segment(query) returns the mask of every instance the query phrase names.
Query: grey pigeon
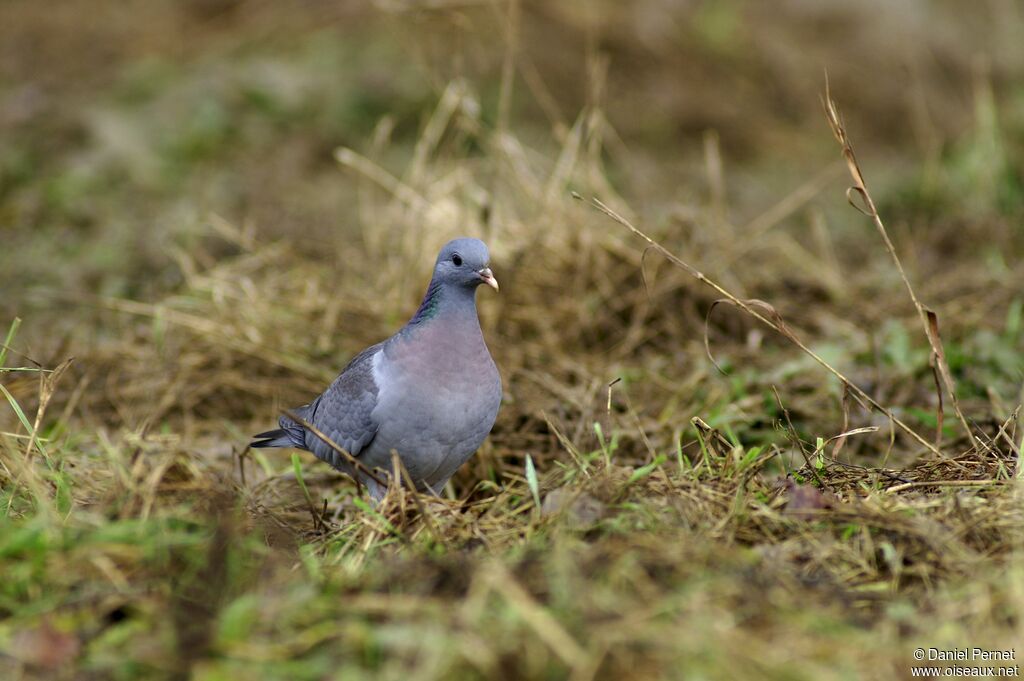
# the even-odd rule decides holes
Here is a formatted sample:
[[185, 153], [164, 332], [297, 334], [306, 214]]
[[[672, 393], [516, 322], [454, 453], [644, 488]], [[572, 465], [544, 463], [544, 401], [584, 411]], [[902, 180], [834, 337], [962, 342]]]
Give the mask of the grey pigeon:
[[[322, 395], [292, 411], [339, 445], [369, 470], [380, 469], [376, 476], [383, 480], [392, 469], [391, 452], [396, 450], [418, 489], [438, 494], [457, 469], [473, 455], [493, 427], [502, 397], [501, 379], [482, 335], [475, 302], [476, 287], [484, 283], [498, 290], [498, 284], [489, 267], [489, 252], [482, 240], [462, 238], [447, 242], [438, 255], [431, 280], [419, 309], [404, 327], [388, 339], [364, 350], [354, 357]], [[308, 450], [325, 462], [365, 483], [374, 499], [379, 500], [386, 490], [307, 428], [288, 417], [281, 416], [278, 429], [256, 435], [251, 447], [290, 447]]]

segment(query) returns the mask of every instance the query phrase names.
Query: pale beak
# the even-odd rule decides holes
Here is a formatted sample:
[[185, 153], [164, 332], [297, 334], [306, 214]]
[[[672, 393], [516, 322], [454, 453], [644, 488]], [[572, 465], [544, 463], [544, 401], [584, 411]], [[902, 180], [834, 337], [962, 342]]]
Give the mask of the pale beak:
[[496, 291], [500, 289], [497, 281], [489, 267], [485, 267], [477, 272], [485, 284], [491, 287]]

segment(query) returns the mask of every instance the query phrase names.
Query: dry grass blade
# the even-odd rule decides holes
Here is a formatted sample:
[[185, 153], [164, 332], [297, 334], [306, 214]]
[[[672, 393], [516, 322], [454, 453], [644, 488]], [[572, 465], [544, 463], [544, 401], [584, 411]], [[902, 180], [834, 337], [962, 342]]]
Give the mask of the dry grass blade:
[[412, 496], [412, 500], [432, 537], [436, 542], [447, 549], [448, 547], [444, 537], [443, 533], [439, 532], [434, 521], [433, 516], [422, 503], [419, 493], [408, 471], [397, 452], [392, 451], [392, 462], [394, 469], [400, 473], [401, 479], [407, 487]]
[[[585, 463], [578, 450], [571, 440], [565, 436], [565, 435], [553, 421], [547, 413], [543, 412], [541, 414], [547, 426], [556, 437], [565, 450], [572, 458], [578, 469], [584, 472], [585, 475], [590, 476]], [[609, 404], [610, 402], [610, 392], [609, 394]]]
[[935, 409], [936, 413], [936, 424], [935, 443], [937, 447], [941, 446], [945, 412], [944, 407], [943, 390], [941, 372], [935, 357], [934, 353], [930, 356], [930, 361], [935, 387], [937, 400]]
[[945, 355], [944, 347], [939, 333], [938, 318], [935, 312], [928, 308], [923, 308], [926, 323], [925, 327], [927, 336], [933, 351], [933, 357], [939, 373], [949, 393], [955, 412], [963, 425], [971, 441], [977, 450], [979, 444], [962, 411], [956, 393], [955, 383]]
[[[886, 249], [891, 257], [906, 288], [918, 314], [955, 412], [966, 434], [976, 451], [981, 451], [981, 447], [960, 407], [953, 380], [938, 331], [937, 316], [920, 302], [912, 286], [866, 185], [865, 180], [837, 106], [831, 95], [826, 81], [826, 91], [823, 103], [826, 116], [830, 127], [841, 148], [854, 184], [848, 192], [848, 198], [853, 206], [871, 218], [884, 242]], [[853, 202], [851, 192], [857, 192], [863, 203], [862, 208]]]
[[[762, 309], [773, 322], [777, 331], [792, 341], [796, 340], [795, 334], [787, 327], [778, 311], [771, 304], [759, 299], [745, 299], [744, 304], [752, 308]], [[719, 304], [727, 304], [734, 305], [734, 301], [729, 298], [721, 298], [712, 302], [705, 316], [704, 343], [707, 356], [714, 366], [723, 374], [727, 373], [718, 365], [713, 356], [710, 348], [709, 331], [709, 325], [712, 313]]]
[[[596, 198], [591, 198], [591, 203], [595, 208], [645, 241], [672, 263], [686, 271], [699, 281], [710, 287], [724, 297], [727, 301], [787, 338], [812, 359], [847, 386], [857, 397], [888, 418], [905, 433], [938, 457], [947, 458], [940, 450], [894, 414], [891, 410], [883, 406], [795, 336], [792, 332], [785, 329], [744, 301], [740, 299], [687, 263], [682, 260], [651, 237], [636, 227], [629, 221]], [[572, 197], [579, 199], [583, 198], [574, 193]]]
[[491, 588], [503, 596], [507, 602], [552, 650], [557, 655], [568, 665], [576, 669], [584, 668], [588, 665], [590, 657], [580, 644], [563, 628], [559, 622], [522, 587], [505, 567], [497, 562], [492, 562], [489, 583]]
[[[841, 404], [843, 416], [843, 425], [842, 429], [844, 433], [849, 432], [850, 416], [850, 387], [844, 383]], [[845, 444], [846, 440], [846, 436], [841, 436], [835, 439], [831, 455], [832, 460], [836, 461], [841, 451]]]
[[776, 203], [745, 225], [740, 231], [743, 236], [743, 242], [720, 263], [726, 267], [746, 256], [759, 243], [761, 238], [771, 230], [808, 203], [827, 187], [830, 182], [842, 172], [843, 166], [841, 162], [833, 161], [802, 184], [784, 196]]
[[887, 492], [896, 493], [910, 489], [924, 487], [964, 487], [987, 486], [998, 486], [1008, 484], [1008, 480], [987, 479], [983, 480], [942, 480], [920, 481], [911, 481], [885, 489]]
[[75, 358], [69, 358], [56, 367], [51, 373], [40, 373], [40, 394], [38, 408], [25, 452], [25, 456], [29, 457], [33, 448], [47, 408], [55, 392], [57, 383], [73, 362]]
[[1021, 449], [1014, 441], [1007, 431], [1012, 425], [1016, 423], [1021, 413], [1022, 405], [1018, 404], [1015, 408], [1012, 413], [1000, 427], [995, 439], [1001, 438], [1006, 442], [1010, 449], [1019, 459], [1021, 455]]
[[53, 298], [68, 300], [80, 304], [95, 305], [123, 313], [156, 319], [185, 328], [213, 342], [239, 352], [288, 369], [317, 380], [331, 380], [332, 374], [324, 371], [311, 363], [298, 358], [285, 356], [271, 348], [241, 337], [230, 335], [217, 320], [183, 312], [164, 305], [156, 305], [131, 300], [93, 295], [86, 293], [67, 293], [55, 292]]
[[429, 207], [429, 202], [418, 192], [408, 184], [400, 180], [370, 160], [347, 147], [339, 147], [334, 152], [334, 158], [340, 164], [354, 170], [387, 191], [404, 204], [417, 209], [424, 210]]

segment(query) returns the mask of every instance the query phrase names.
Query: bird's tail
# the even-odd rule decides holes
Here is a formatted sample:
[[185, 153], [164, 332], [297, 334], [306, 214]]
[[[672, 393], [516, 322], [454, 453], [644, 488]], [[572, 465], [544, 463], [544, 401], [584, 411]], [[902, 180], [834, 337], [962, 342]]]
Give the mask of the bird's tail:
[[284, 429], [276, 429], [257, 434], [253, 436], [253, 440], [249, 446], [253, 448], [267, 448], [296, 447], [301, 445], [294, 442], [290, 433]]
[[[289, 418], [282, 416], [279, 421], [280, 428], [254, 435], [250, 447], [256, 448], [274, 448], [291, 447], [303, 449], [307, 449], [305, 441], [305, 431], [300, 425]], [[305, 407], [296, 410], [297, 413], [304, 412]]]

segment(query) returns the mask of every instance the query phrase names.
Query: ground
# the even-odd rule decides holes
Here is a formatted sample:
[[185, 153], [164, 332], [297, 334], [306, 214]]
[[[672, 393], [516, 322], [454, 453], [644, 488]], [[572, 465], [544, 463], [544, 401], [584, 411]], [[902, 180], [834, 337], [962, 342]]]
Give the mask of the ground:
[[[11, 3], [0, 26], [0, 342], [0, 677], [17, 679], [700, 678], [848, 679], [912, 677], [916, 649], [1024, 650], [1024, 490], [1019, 464], [1024, 393], [1024, 230], [1023, 13], [1014, 3], [749, 2], [398, 2], [282, 5], [251, 0], [119, 2]], [[487, 240], [501, 293], [479, 292], [483, 328], [506, 388], [493, 434], [438, 500], [396, 488], [376, 507], [351, 482], [303, 452], [248, 450], [249, 437], [319, 392], [358, 350], [391, 334], [416, 309], [439, 244], [463, 233]]]

